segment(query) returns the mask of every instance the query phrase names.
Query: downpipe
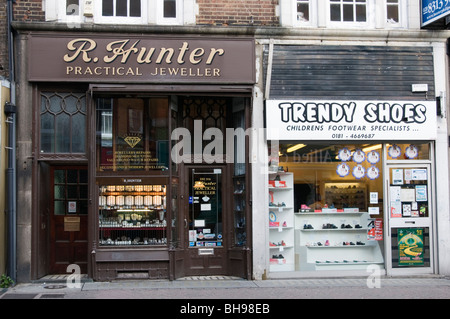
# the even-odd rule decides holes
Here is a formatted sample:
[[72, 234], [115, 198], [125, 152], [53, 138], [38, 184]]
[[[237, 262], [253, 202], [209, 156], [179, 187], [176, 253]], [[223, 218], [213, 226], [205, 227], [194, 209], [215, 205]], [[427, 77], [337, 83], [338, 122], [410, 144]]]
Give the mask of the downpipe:
[[16, 239], [17, 237], [16, 201], [16, 195], [15, 160], [16, 154], [15, 149], [16, 137], [15, 126], [16, 106], [10, 103], [6, 103], [4, 112], [7, 117], [6, 122], [8, 126], [8, 145], [6, 148], [8, 151], [8, 155], [6, 173], [6, 185], [5, 189], [6, 201], [6, 212], [8, 229], [7, 230], [7, 243], [8, 247], [7, 258], [7, 269], [8, 275], [15, 283], [17, 280], [16, 275], [17, 265], [16, 261], [17, 243]]
[[13, 36], [12, 24], [13, 18], [13, 4], [16, 0], [7, 0], [7, 20], [9, 69], [10, 95], [11, 102], [5, 104], [4, 112], [6, 116], [6, 122], [8, 126], [8, 146], [6, 147], [8, 151], [5, 188], [7, 223], [7, 264], [6, 262], [8, 276], [15, 282], [17, 282], [17, 209], [16, 168], [16, 116], [17, 110], [15, 104], [16, 97], [15, 74], [15, 68]]

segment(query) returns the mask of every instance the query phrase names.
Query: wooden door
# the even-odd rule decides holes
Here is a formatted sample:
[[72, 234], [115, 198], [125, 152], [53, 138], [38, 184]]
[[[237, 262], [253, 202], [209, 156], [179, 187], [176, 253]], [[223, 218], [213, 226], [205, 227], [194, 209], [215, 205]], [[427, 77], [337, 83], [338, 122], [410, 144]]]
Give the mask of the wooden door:
[[51, 172], [51, 182], [52, 186], [50, 190], [52, 199], [50, 213], [50, 255], [49, 272], [52, 274], [66, 274], [68, 265], [75, 264], [80, 267], [81, 273], [87, 273], [88, 237], [88, 172], [87, 167], [83, 166], [73, 167], [52, 167]]

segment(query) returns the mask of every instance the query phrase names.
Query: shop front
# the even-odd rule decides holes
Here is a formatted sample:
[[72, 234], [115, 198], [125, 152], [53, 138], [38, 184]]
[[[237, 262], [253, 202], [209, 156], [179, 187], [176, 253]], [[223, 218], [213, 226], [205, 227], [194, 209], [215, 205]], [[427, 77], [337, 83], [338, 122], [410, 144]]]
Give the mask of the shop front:
[[[265, 101], [265, 116], [269, 151], [268, 178], [267, 266], [269, 278], [283, 278], [295, 276], [352, 275], [385, 274], [389, 275], [432, 274], [437, 272], [437, 238], [436, 225], [438, 218], [437, 197], [436, 160], [439, 120], [435, 99], [418, 99], [399, 90], [396, 99], [389, 99], [384, 92], [378, 92], [379, 97], [368, 100], [357, 97], [357, 84], [349, 91], [314, 98], [310, 91], [303, 91], [304, 97], [295, 98], [293, 91], [283, 91], [275, 86], [280, 83], [293, 90], [292, 83], [300, 78], [289, 74], [272, 80], [271, 98]], [[339, 64], [348, 62], [332, 62], [319, 55], [300, 62], [312, 81], [317, 70], [326, 68], [327, 63]], [[272, 72], [279, 72], [283, 55], [274, 48]], [[280, 47], [280, 51], [286, 50], [302, 56], [305, 47]], [[322, 88], [319, 84], [314, 90], [316, 95]], [[353, 99], [343, 98], [344, 94], [354, 95]], [[331, 74], [325, 81], [331, 81], [335, 75]], [[377, 95], [377, 92], [368, 93], [364, 96]], [[341, 74], [342, 86], [346, 85]], [[354, 77], [363, 77], [355, 72]]]
[[174, 279], [194, 275], [232, 275], [251, 279], [251, 250], [250, 169], [246, 155], [248, 148], [248, 136], [238, 133], [249, 128], [251, 116], [250, 104], [255, 77], [254, 58], [254, 40], [247, 38], [200, 38], [110, 34], [39, 34], [30, 34], [28, 42], [29, 62], [28, 78], [34, 97], [36, 128], [33, 138], [33, 147], [38, 159], [34, 165], [34, 192], [33, 225], [34, 277], [39, 278], [46, 274], [67, 273], [70, 265], [76, 266], [95, 280], [110, 280], [120, 278]]

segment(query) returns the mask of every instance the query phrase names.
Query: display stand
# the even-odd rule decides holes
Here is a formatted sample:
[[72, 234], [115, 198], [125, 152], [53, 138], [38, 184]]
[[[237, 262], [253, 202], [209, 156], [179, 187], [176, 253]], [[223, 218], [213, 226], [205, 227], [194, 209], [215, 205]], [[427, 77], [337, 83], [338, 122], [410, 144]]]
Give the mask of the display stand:
[[367, 265], [374, 264], [384, 264], [383, 258], [380, 246], [377, 241], [369, 241], [367, 238], [368, 225], [373, 221], [367, 212], [361, 212], [356, 208], [351, 208], [338, 211], [335, 209], [323, 209], [319, 212], [314, 212], [306, 211], [295, 213], [295, 221], [296, 259], [297, 259], [296, 270], [301, 271], [327, 270], [344, 269], [366, 269]]
[[294, 218], [293, 195], [293, 174], [281, 171], [269, 172], [269, 258], [270, 272], [294, 271], [295, 267], [294, 240]]

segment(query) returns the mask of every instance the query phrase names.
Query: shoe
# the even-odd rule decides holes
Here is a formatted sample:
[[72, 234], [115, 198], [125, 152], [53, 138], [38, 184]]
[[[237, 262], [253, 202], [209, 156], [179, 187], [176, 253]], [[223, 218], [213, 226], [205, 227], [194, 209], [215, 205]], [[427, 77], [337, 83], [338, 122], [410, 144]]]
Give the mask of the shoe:
[[269, 241], [269, 246], [272, 247], [276, 247], [276, 245], [274, 243], [270, 242]]
[[359, 241], [355, 244], [358, 245], [364, 245], [366, 244], [360, 241]]
[[362, 227], [362, 226], [358, 224], [354, 226], [356, 227], [354, 228], [361, 229]]
[[286, 221], [284, 221], [282, 227], [287, 227], [287, 225]]
[[344, 227], [347, 229], [352, 229], [354, 228], [350, 225], [348, 224]]
[[329, 240], [326, 240], [325, 245], [326, 246], [330, 246]]

